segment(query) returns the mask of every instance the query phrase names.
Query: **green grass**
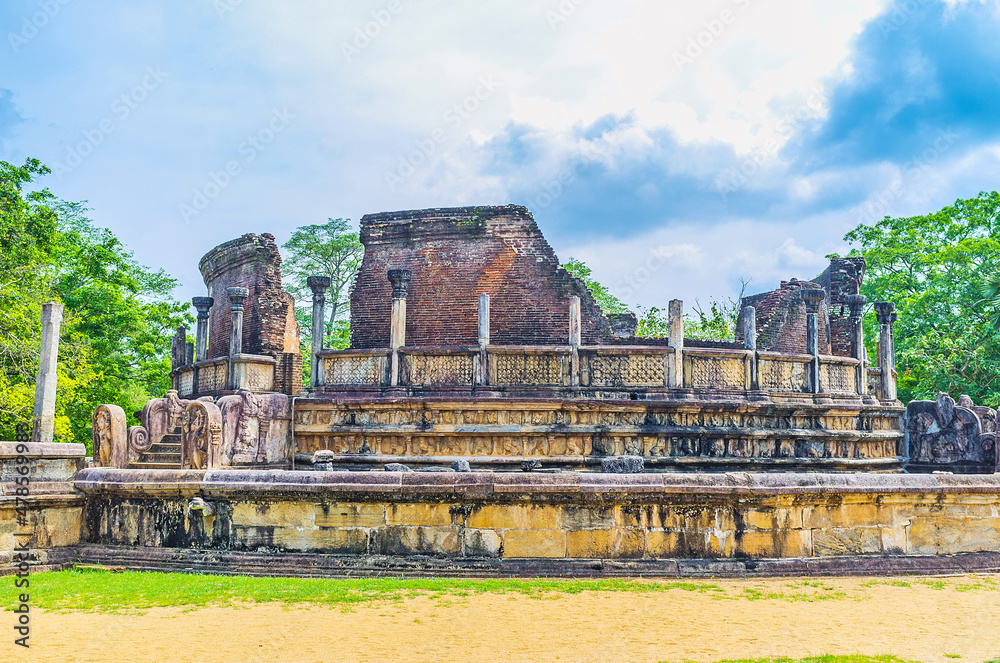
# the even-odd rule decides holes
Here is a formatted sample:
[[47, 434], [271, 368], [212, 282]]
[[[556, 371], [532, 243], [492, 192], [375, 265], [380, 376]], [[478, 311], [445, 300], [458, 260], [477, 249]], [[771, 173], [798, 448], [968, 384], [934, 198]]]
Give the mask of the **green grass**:
[[922, 585], [937, 591], [1000, 591], [1000, 583], [989, 577], [945, 579], [874, 580], [858, 584], [852, 592], [846, 592], [821, 579], [802, 579], [781, 584], [750, 581], [728, 581], [721, 584], [708, 580], [681, 581], [618, 579], [463, 579], [445, 578], [423, 579], [380, 578], [337, 579], [275, 578], [126, 571], [116, 572], [92, 567], [33, 575], [31, 579], [32, 604], [40, 608], [55, 611], [132, 612], [158, 607], [181, 607], [191, 609], [209, 605], [238, 606], [248, 603], [278, 603], [290, 606], [324, 605], [349, 610], [358, 605], [376, 602], [396, 602], [419, 596], [435, 599], [443, 608], [462, 598], [482, 594], [506, 594], [542, 600], [587, 592], [628, 592], [646, 594], [674, 591], [699, 593], [721, 601], [809, 601], [865, 600], [868, 589], [880, 585], [909, 588]]

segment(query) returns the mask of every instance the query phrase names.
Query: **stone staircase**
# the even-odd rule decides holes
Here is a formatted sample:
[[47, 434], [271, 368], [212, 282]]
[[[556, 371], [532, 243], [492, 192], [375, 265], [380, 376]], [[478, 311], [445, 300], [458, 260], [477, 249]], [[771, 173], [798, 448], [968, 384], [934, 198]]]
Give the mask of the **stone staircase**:
[[149, 450], [141, 453], [139, 459], [128, 464], [130, 468], [143, 469], [181, 469], [181, 433], [179, 427], [170, 433], [164, 435], [160, 442], [152, 444]]

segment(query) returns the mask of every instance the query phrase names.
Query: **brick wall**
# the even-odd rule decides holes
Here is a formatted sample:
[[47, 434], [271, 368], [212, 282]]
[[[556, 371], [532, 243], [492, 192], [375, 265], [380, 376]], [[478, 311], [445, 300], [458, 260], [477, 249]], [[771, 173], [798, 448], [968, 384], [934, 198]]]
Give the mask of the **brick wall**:
[[478, 295], [491, 295], [491, 343], [505, 345], [568, 344], [569, 296], [581, 297], [581, 328], [583, 344], [607, 343], [612, 337], [609, 323], [582, 281], [566, 272], [526, 208], [510, 205], [499, 207], [472, 207], [419, 210], [366, 215], [361, 221], [361, 239], [366, 252], [352, 292], [352, 348], [376, 348], [389, 346], [391, 286], [386, 277], [388, 268], [408, 268], [414, 275], [408, 287], [406, 345], [475, 345], [478, 338]]
[[827, 293], [827, 305], [832, 349], [834, 355], [849, 356], [851, 348], [850, 329], [850, 308], [843, 302], [846, 295], [858, 295], [866, 266], [865, 259], [861, 257], [831, 259], [830, 264], [817, 280]]
[[279, 251], [272, 235], [251, 233], [217, 246], [204, 256], [198, 264], [210, 296], [215, 300], [210, 312], [208, 358], [228, 356], [231, 324], [231, 309], [226, 290], [230, 287], [245, 287], [250, 291], [244, 309], [242, 344], [242, 353], [271, 356], [279, 360], [276, 376], [276, 389], [285, 393], [297, 393], [301, 386], [301, 362], [298, 327], [294, 313], [294, 297], [282, 289]]

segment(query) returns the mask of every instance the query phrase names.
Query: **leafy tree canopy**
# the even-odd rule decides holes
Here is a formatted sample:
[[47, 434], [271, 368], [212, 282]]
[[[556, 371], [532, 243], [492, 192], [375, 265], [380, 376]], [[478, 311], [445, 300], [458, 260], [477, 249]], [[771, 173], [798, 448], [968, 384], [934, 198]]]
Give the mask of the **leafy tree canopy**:
[[[844, 236], [855, 247], [850, 254], [864, 256], [868, 265], [861, 291], [870, 301], [891, 301], [897, 305], [898, 317], [894, 333], [899, 396], [904, 402], [917, 398], [935, 398], [940, 390], [957, 396], [967, 392], [976, 402], [995, 407], [1000, 405], [1000, 331], [992, 324], [997, 312], [988, 295], [989, 283], [1000, 275], [1000, 193], [990, 192], [956, 203], [930, 215], [896, 218], [887, 217], [871, 226], [862, 224]], [[873, 356], [876, 331], [872, 313], [866, 317], [869, 356]]]
[[91, 413], [101, 403], [119, 404], [130, 416], [149, 399], [161, 395], [169, 386], [169, 347], [173, 328], [191, 320], [187, 305], [173, 300], [172, 294], [177, 282], [162, 271], [153, 271], [139, 264], [111, 231], [94, 226], [82, 204], [61, 201], [46, 189], [33, 190], [36, 180], [50, 171], [39, 162], [31, 158], [21, 167], [0, 161], [0, 438], [12, 439], [15, 424], [31, 420], [35, 379], [39, 358], [41, 305], [50, 300], [65, 304], [59, 355], [56, 436], [59, 441], [89, 442]]

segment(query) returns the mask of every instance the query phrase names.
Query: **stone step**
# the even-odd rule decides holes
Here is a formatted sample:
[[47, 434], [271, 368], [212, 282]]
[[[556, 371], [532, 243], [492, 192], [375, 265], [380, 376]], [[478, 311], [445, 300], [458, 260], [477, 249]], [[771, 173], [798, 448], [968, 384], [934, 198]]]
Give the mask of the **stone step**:
[[182, 440], [182, 435], [179, 431], [177, 432], [164, 434], [161, 439], [161, 443], [175, 443], [180, 444]]
[[147, 453], [180, 453], [181, 451], [182, 445], [178, 443], [177, 444], [171, 443], [161, 443], [154, 443], [147, 451]]
[[181, 469], [179, 462], [175, 463], [161, 462], [152, 462], [134, 461], [128, 466], [133, 469], [148, 469], [152, 470], [173, 469]]
[[181, 453], [157, 453], [145, 452], [139, 457], [138, 462], [174, 463], [175, 464], [180, 465], [181, 461]]

